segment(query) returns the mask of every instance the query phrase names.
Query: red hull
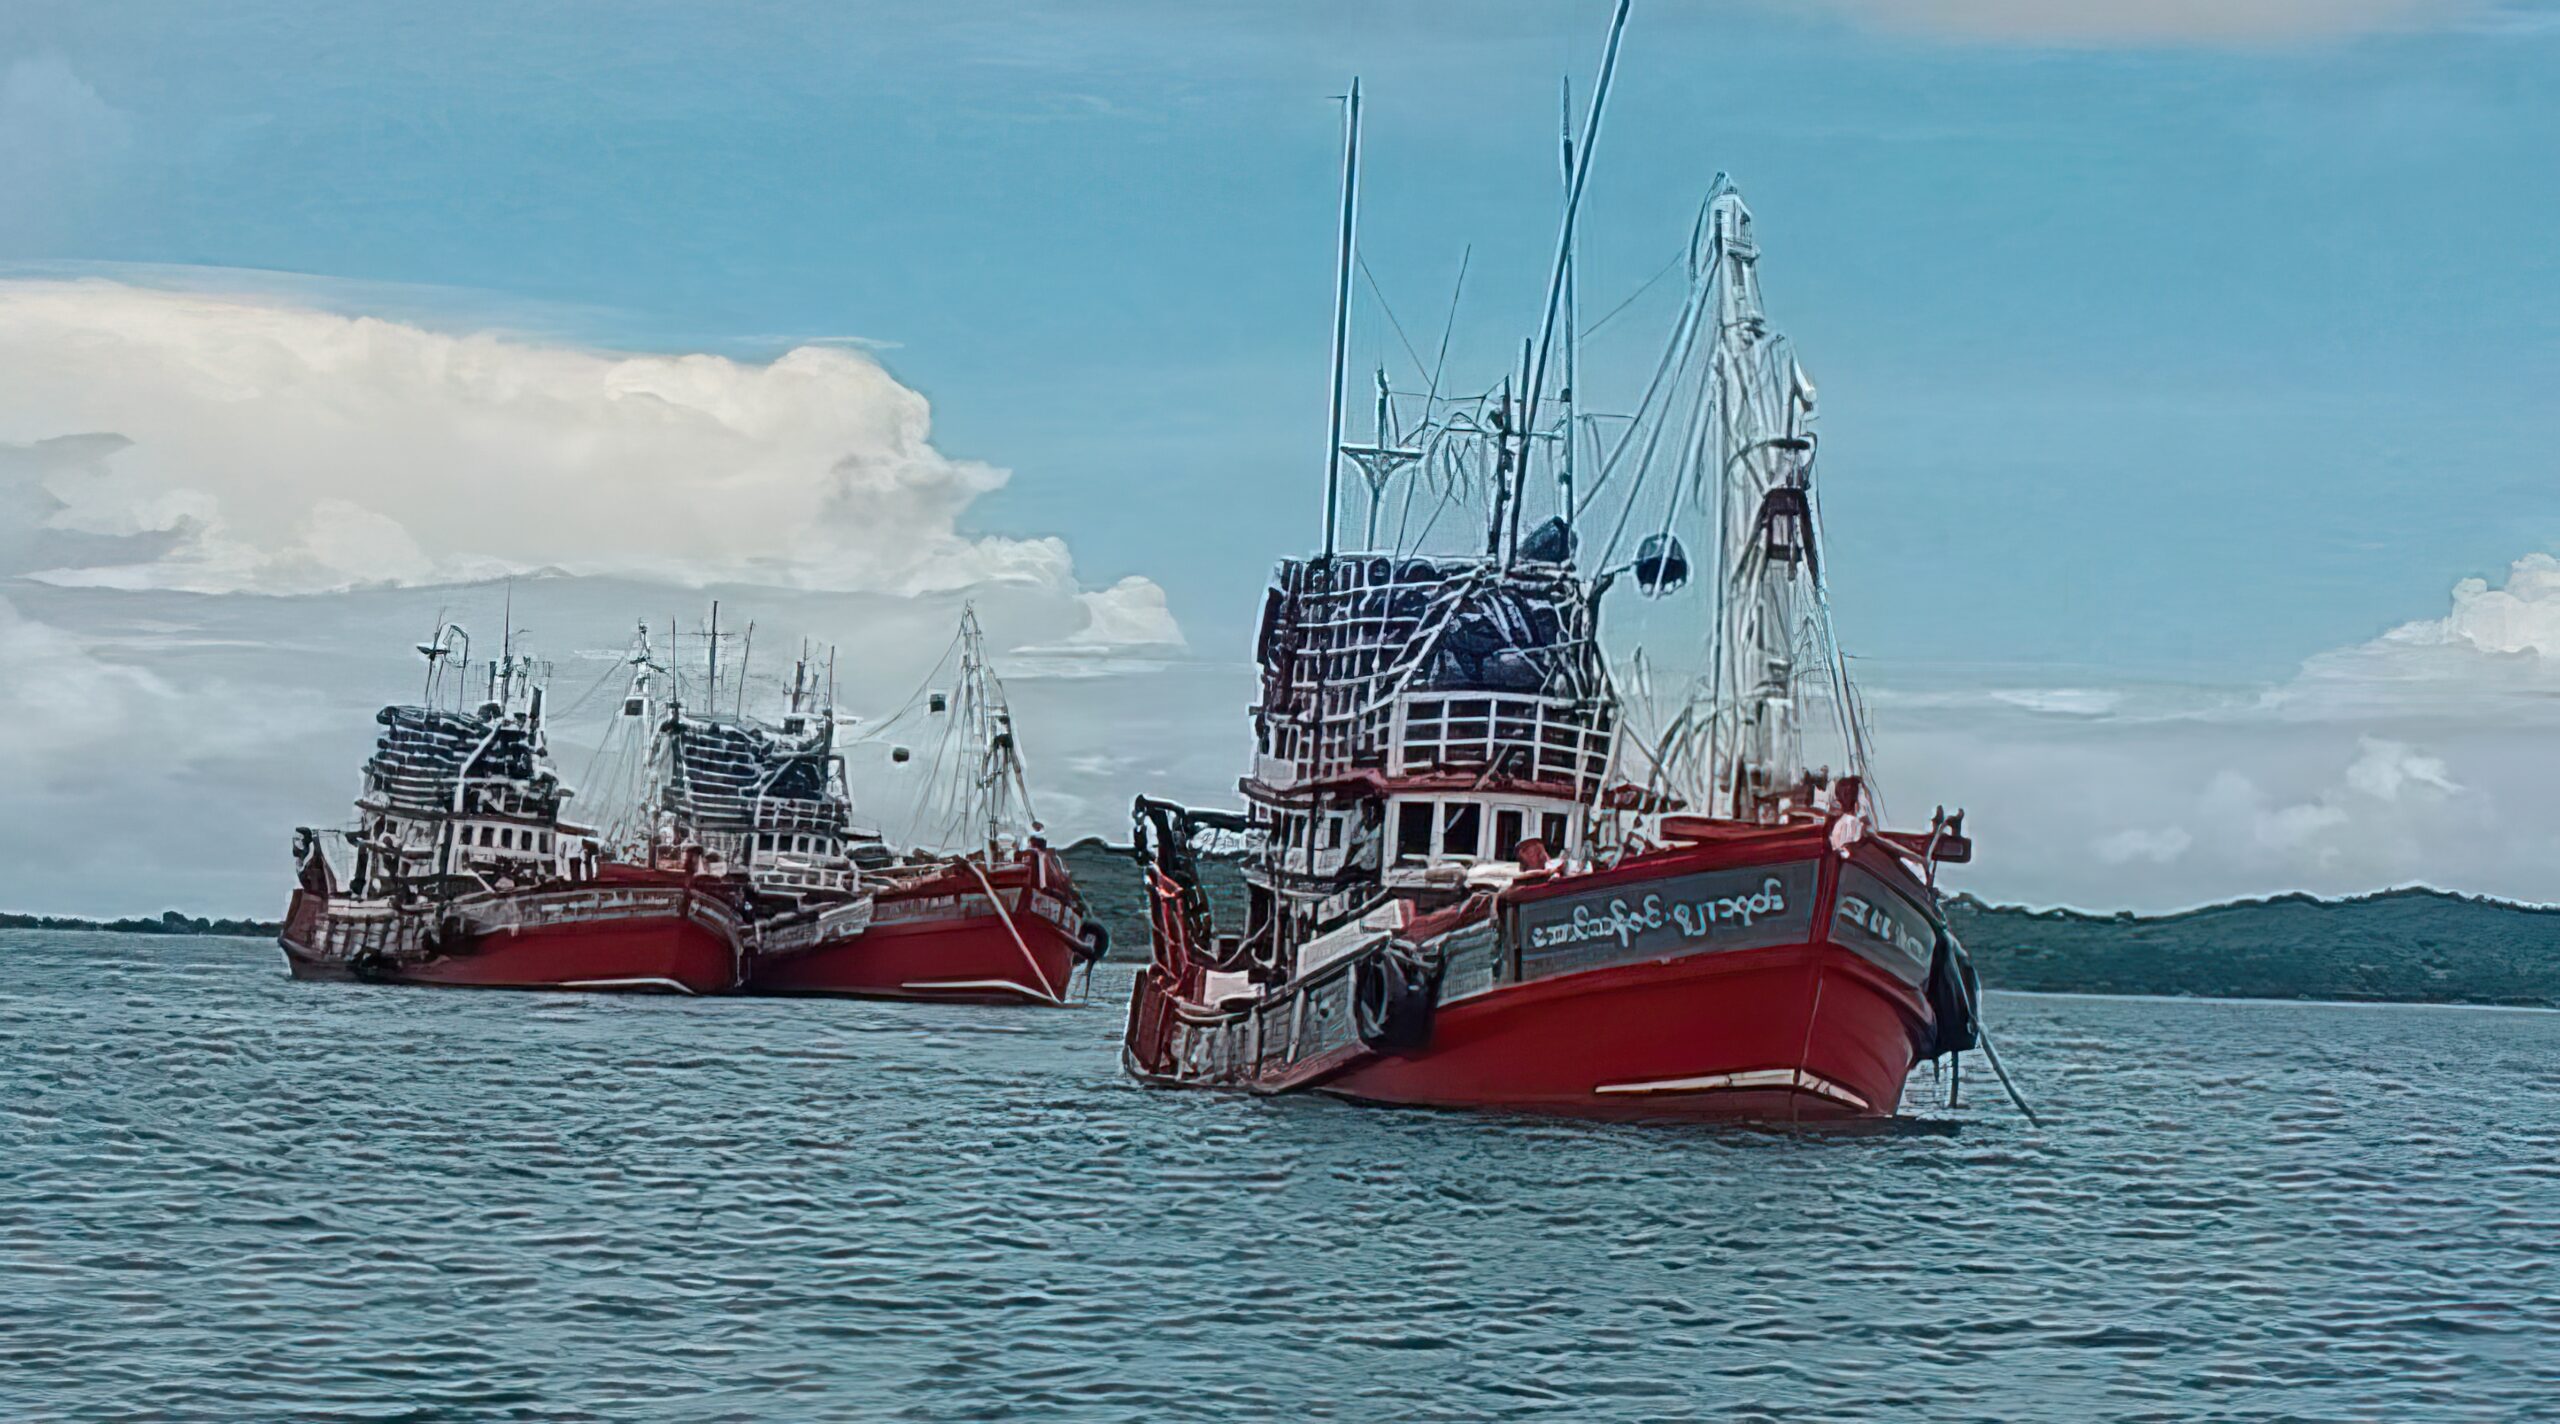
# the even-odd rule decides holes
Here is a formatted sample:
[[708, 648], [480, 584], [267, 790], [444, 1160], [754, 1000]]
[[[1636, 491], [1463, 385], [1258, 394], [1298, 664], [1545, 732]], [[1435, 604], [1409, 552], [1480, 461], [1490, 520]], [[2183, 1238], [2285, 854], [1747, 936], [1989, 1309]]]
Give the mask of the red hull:
[[[1681, 847], [1586, 875], [1525, 881], [1491, 905], [1442, 917], [1415, 944], [1441, 946], [1439, 1002], [1419, 1047], [1379, 1050], [1357, 1035], [1352, 999], [1361, 953], [1241, 1005], [1203, 1006], [1206, 979], [1171, 968], [1187, 963], [1180, 915], [1157, 885], [1157, 961], [1135, 986], [1126, 1055], [1131, 1071], [1156, 1084], [1318, 1092], [1380, 1104], [1569, 1114], [1580, 1117], [1824, 1122], [1894, 1116], [1911, 1066], [1935, 1029], [1925, 985], [1930, 960], [1913, 918], [1892, 929], [1874, 907], [1899, 900], [1913, 917], [1927, 893], [1896, 859], [1870, 842], [1844, 863], [1812, 828]], [[1707, 882], [1766, 885], [1765, 904], [1693, 898]], [[1758, 911], [1735, 922], [1700, 910]]]
[[[1043, 851], [1039, 858], [998, 867], [982, 881], [966, 866], [921, 882], [882, 890], [874, 900], [872, 923], [861, 933], [790, 954], [758, 957], [748, 982], [750, 992], [792, 995], [827, 995], [985, 1003], [1063, 1003], [1075, 964], [1081, 921], [1063, 865]], [[990, 901], [989, 888], [1003, 900]]]
[[740, 986], [742, 964], [735, 916], [726, 903], [709, 893], [687, 887], [649, 886], [645, 908], [626, 914], [592, 909], [590, 891], [552, 891], [526, 896], [507, 907], [522, 913], [523, 924], [449, 937], [425, 956], [402, 955], [359, 965], [319, 948], [303, 895], [298, 893], [282, 945], [294, 978], [479, 988], [723, 994]]
[[1418, 1106], [1566, 1113], [1594, 1117], [1723, 1118], [1792, 1122], [1887, 1116], [1895, 1113], [1915, 1053], [1905, 992], [1857, 956], [1834, 945], [1800, 945], [1598, 971], [1492, 991], [1441, 1012], [1428, 1050], [1411, 1056], [1366, 1054], [1312, 1087], [1362, 1101]]

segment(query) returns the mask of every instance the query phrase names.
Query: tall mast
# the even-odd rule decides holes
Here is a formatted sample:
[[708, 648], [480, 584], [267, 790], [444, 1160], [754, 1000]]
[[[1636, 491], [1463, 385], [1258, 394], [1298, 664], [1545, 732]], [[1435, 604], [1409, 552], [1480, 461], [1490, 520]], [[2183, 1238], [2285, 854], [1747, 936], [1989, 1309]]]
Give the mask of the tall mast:
[[504, 688], [493, 686], [493, 700], [499, 701], [503, 712], [505, 703], [512, 698], [514, 674], [512, 646], [512, 577], [506, 583], [502, 614], [503, 619], [501, 664], [505, 670]]
[[1520, 515], [1539, 396], [1563, 298], [1575, 224], [1590, 164], [1591, 154], [1611, 83], [1631, 0], [1619, 0], [1612, 20], [1603, 59], [1585, 125], [1583, 139], [1569, 179], [1557, 247], [1531, 379], [1522, 394], [1523, 412], [1519, 425], [1519, 457], [1510, 476], [1517, 487], [1510, 504], [1507, 530], [1498, 531], [1503, 565], [1508, 566], [1516, 549]]
[[719, 633], [718, 626], [719, 602], [713, 599], [711, 605], [707, 646], [707, 664], [708, 686], [704, 704], [707, 710], [707, 715], [716, 717], [717, 700], [719, 691], [718, 672]]
[[[1574, 417], [1574, 396], [1578, 379], [1577, 263], [1573, 259], [1570, 231], [1565, 248], [1562, 312], [1563, 338], [1559, 399], [1564, 412], [1563, 439], [1558, 465], [1559, 511], [1569, 534], [1575, 511], [1575, 459], [1577, 435]], [[1575, 167], [1575, 146], [1571, 124], [1570, 77], [1561, 80], [1560, 107], [1561, 173], [1569, 195]]]
[[1347, 355], [1349, 305], [1355, 248], [1360, 110], [1360, 83], [1355, 75], [1347, 95], [1341, 213], [1331, 369], [1324, 539], [1324, 555], [1328, 560], [1336, 553]]

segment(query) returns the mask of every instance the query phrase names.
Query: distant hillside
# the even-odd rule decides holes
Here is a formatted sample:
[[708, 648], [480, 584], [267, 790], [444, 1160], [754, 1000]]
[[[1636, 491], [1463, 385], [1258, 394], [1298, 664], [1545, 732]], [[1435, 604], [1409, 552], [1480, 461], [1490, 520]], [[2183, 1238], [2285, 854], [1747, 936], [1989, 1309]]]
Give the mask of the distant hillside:
[[111, 921], [79, 918], [0, 913], [0, 929], [36, 929], [62, 931], [98, 931], [155, 935], [213, 935], [273, 938], [282, 931], [280, 922], [190, 917], [172, 909], [155, 918], [124, 918]]
[[2560, 911], [2413, 888], [2339, 900], [2294, 895], [2225, 904], [2161, 916], [2103, 916], [1991, 906], [1961, 895], [1949, 904], [1950, 925], [1973, 953], [1986, 983], [2011, 989], [2074, 992], [2560, 1006]]
[[[1949, 921], [1991, 987], [2026, 991], [2393, 1002], [2438, 1002], [2560, 1007], [2560, 910], [2411, 888], [2333, 901], [2295, 894], [2154, 916], [2091, 914], [1990, 905], [1963, 894], [1948, 901]], [[1137, 869], [1126, 849], [1087, 839], [1064, 852], [1091, 907], [1111, 933], [1115, 960], [1140, 960], [1148, 951]], [[157, 917], [113, 920], [0, 914], [0, 929], [96, 930], [143, 934], [275, 937], [276, 922], [190, 917], [171, 910]], [[1242, 914], [1243, 886], [1234, 860], [1203, 861], [1208, 889], [1228, 923]]]
[[[2293, 895], [2155, 916], [2099, 915], [1988, 905], [1964, 895], [1949, 901], [1950, 925], [1974, 955], [1985, 983], [1996, 988], [2051, 992], [2560, 1006], [2560, 911], [2406, 888], [2342, 901]], [[1127, 850], [1088, 840], [1065, 851], [1088, 902], [1111, 929], [1115, 959], [1143, 958], [1147, 941], [1135, 867]], [[1234, 861], [1204, 861], [1208, 889], [1223, 905], [1241, 905], [1241, 883]]]

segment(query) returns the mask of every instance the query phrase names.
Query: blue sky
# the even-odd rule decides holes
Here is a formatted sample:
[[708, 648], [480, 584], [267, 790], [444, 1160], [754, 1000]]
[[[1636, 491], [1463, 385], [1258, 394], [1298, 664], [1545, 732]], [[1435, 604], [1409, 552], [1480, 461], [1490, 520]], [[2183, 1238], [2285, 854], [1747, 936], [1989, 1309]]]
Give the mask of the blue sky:
[[[1407, 329], [1428, 342], [1464, 243], [1476, 249], [1457, 350], [1490, 365], [1529, 322], [1551, 237], [1557, 78], [1592, 70], [1604, 5], [46, 6], [0, 21], [0, 53], [57, 55], [130, 120], [130, 140], [70, 211], [14, 222], [0, 256], [222, 265], [455, 287], [524, 299], [565, 337], [765, 356], [810, 337], [861, 335], [935, 405], [938, 444], [1018, 473], [971, 517], [992, 531], [1063, 533], [1095, 574], [1150, 574], [1204, 633], [1241, 622], [1263, 565], [1308, 535], [1320, 426], [1337, 117], [1328, 97], [1358, 71], [1371, 96], [1367, 253]], [[1896, 658], [2069, 660], [2179, 672], [2265, 671], [2389, 625], [2461, 573], [2488, 573], [2557, 532], [2560, 374], [2560, 38], [2513, 11], [2250, 45], [2055, 45], [1863, 23], [1851, 8], [1641, 5], [1592, 196], [1585, 305], [1604, 310], [1673, 253], [1711, 173], [1734, 171], [1761, 216], [1772, 305], [1825, 385], [1843, 608], [1853, 645]], [[1368, 305], [1363, 352], [1400, 354]], [[1593, 356], [1644, 359], [1648, 327]]]
[[[1363, 250], [1397, 319], [1429, 354], [1463, 247], [1473, 249], [1451, 364], [1491, 380], [1533, 320], [1553, 236], [1558, 79], [1588, 85], [1608, 6], [1589, 3], [483, 5], [17, 4], [0, 17], [0, 272], [188, 285], [208, 268], [336, 310], [584, 347], [770, 360], [805, 344], [856, 340], [931, 404], [935, 450], [1012, 476], [954, 507], [959, 535], [1063, 541], [1082, 589], [1151, 579], [1200, 656], [1238, 655], [1270, 563], [1316, 538], [1340, 89], [1356, 72], [1369, 96]], [[1731, 171], [1757, 213], [1769, 307], [1822, 385], [1835, 602], [1848, 648], [1915, 687], [1996, 676], [2044, 687], [2272, 687], [2314, 659], [2446, 612], [2448, 588], [2560, 543], [2560, 17], [2541, 4], [2448, 0], [2093, 0], [2062, 19], [2010, 0], [1638, 3], [1586, 209], [1584, 310], [1605, 312], [1677, 253], [1711, 176]], [[1586, 390], [1631, 392], [1669, 315], [1665, 283], [1589, 345]], [[1364, 285], [1354, 355], [1412, 376], [1404, 344]], [[0, 411], [0, 442], [70, 433], [22, 407]], [[2113, 898], [2176, 900], [2206, 891], [2172, 876]], [[2049, 897], [2110, 898], [2065, 877], [2035, 886]]]

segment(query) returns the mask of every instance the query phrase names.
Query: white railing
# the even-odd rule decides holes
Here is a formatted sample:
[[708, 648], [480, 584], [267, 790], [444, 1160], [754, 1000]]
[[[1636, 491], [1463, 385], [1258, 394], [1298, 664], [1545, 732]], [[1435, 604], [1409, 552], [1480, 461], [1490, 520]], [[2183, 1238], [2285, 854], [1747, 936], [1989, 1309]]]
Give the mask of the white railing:
[[1560, 782], [1588, 788], [1607, 774], [1612, 731], [1604, 722], [1598, 726], [1569, 700], [1517, 694], [1415, 692], [1398, 698], [1389, 761], [1391, 775], [1409, 775], [1437, 769], [1488, 767], [1530, 780]]

